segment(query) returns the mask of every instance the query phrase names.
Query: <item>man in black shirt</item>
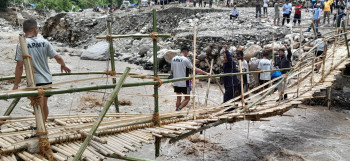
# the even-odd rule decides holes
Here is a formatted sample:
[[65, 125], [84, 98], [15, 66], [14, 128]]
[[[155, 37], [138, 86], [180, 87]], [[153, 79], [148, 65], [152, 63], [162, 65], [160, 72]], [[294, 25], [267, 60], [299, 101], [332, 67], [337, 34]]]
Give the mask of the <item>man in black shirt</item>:
[[[280, 69], [291, 68], [291, 61], [292, 53], [290, 47], [286, 44], [284, 45], [287, 50], [287, 56], [285, 55], [285, 51], [284, 49], [280, 49], [278, 50], [279, 58], [278, 56], [275, 60], [275, 64], [274, 64], [276, 68]], [[281, 83], [278, 87], [278, 91], [280, 92], [282, 91], [283, 83]], [[288, 72], [290, 70], [285, 70], [280, 72], [283, 74], [284, 74]], [[287, 98], [287, 94], [284, 94], [283, 98], [281, 99], [285, 99]], [[284, 89], [285, 90], [287, 89], [288, 79]]]

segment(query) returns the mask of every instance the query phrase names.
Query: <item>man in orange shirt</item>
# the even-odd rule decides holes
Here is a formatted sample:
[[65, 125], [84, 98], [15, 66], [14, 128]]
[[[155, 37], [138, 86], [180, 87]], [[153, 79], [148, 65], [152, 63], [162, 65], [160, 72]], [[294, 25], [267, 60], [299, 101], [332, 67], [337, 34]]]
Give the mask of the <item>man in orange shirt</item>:
[[324, 22], [323, 22], [325, 25], [326, 16], [327, 18], [328, 23], [329, 25], [330, 12], [331, 14], [330, 10], [331, 12], [330, 7], [331, 9], [330, 5], [331, 7], [331, 2], [329, 0], [325, 0], [327, 1], [324, 3]]

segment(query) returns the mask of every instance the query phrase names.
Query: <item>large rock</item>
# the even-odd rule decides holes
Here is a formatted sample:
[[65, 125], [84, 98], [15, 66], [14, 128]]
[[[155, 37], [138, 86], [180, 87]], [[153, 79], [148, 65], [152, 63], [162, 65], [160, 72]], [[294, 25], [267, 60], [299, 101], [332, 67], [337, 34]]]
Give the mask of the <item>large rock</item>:
[[244, 58], [247, 62], [248, 61], [250, 60], [250, 58], [255, 57], [256, 57], [256, 55], [263, 49], [258, 45], [252, 45], [248, 47], [244, 52]]
[[171, 63], [172, 58], [180, 54], [180, 50], [169, 50], [165, 52], [163, 57], [167, 63]]
[[202, 61], [206, 59], [204, 58], [207, 58], [207, 54], [205, 52], [201, 52], [201, 54], [199, 54], [197, 58]]
[[[277, 51], [282, 48], [283, 48], [285, 47], [281, 44], [277, 44], [279, 43], [274, 42], [273, 46], [273, 50], [276, 51]], [[272, 44], [268, 44], [263, 47], [263, 51], [268, 52], [272, 52]]]
[[109, 43], [105, 41], [103, 41], [96, 43], [97, 44], [91, 46], [82, 52], [81, 59], [86, 60], [108, 60], [110, 58], [109, 53]]

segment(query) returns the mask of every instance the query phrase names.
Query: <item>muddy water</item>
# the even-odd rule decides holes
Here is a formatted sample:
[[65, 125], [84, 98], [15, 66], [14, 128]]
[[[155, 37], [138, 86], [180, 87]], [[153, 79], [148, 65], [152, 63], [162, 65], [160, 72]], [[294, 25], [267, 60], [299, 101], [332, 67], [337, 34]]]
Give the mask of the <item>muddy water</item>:
[[[252, 122], [244, 121], [233, 124], [225, 124], [206, 130], [200, 135], [182, 140], [174, 144], [168, 144], [166, 140], [162, 142], [161, 156], [155, 160], [171, 160], [175, 161], [179, 160], [282, 160], [308, 160], [327, 161], [332, 160], [337, 161], [346, 160], [350, 160], [350, 115], [336, 112], [330, 111], [323, 107], [302, 106], [307, 109], [292, 109], [285, 114], [289, 116], [276, 116], [267, 119], [270, 121]], [[145, 158], [154, 159], [154, 146], [149, 144], [135, 153], [130, 153], [127, 155]]]

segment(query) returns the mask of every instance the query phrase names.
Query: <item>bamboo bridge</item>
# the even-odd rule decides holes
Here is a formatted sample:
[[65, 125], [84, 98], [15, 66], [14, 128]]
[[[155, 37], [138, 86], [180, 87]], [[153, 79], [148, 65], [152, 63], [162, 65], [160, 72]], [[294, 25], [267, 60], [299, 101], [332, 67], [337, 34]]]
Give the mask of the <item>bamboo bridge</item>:
[[[292, 108], [296, 108], [306, 99], [312, 98], [313, 94], [322, 90], [330, 90], [336, 75], [340, 74], [349, 62], [349, 51], [346, 37], [348, 33], [343, 27], [343, 33], [337, 32], [323, 40], [330, 43], [326, 45], [322, 61], [317, 61], [313, 50], [322, 43], [319, 43], [297, 60], [293, 62], [293, 67], [289, 69], [287, 73], [247, 92], [242, 91], [240, 96], [220, 105], [203, 107], [194, 107], [187, 111], [183, 111], [164, 113], [158, 113], [158, 90], [161, 84], [170, 83], [183, 80], [211, 79], [207, 76], [194, 76], [189, 78], [161, 79], [157, 72], [157, 55], [156, 47], [158, 37], [169, 37], [169, 35], [156, 33], [155, 14], [154, 15], [154, 33], [142, 35], [111, 35], [110, 23], [108, 23], [109, 35], [97, 38], [104, 39], [110, 42], [112, 66], [114, 66], [112, 38], [148, 37], [153, 39], [154, 49], [154, 73], [153, 77], [154, 81], [135, 83], [123, 83], [127, 77], [137, 77], [137, 75], [129, 74], [130, 68], [126, 68], [120, 78], [113, 77], [113, 84], [96, 86], [87, 88], [61, 89], [39, 89], [33, 86], [23, 91], [14, 91], [0, 92], [0, 99], [15, 99], [4, 115], [0, 117], [0, 155], [1, 161], [13, 161], [20, 159], [27, 161], [56, 160], [61, 161], [81, 159], [95, 161], [103, 160], [109, 158], [115, 158], [127, 160], [148, 160], [143, 158], [137, 158], [127, 155], [128, 152], [136, 151], [145, 144], [155, 144], [156, 156], [159, 156], [159, 151], [161, 139], [167, 138], [171, 144], [199, 132], [224, 123], [232, 123], [243, 120], [259, 121], [263, 118], [282, 115]], [[100, 114], [50, 115], [46, 123], [40, 122], [40, 109], [37, 104], [33, 104], [35, 116], [9, 116], [11, 112], [21, 97], [34, 97], [86, 91], [100, 89], [114, 89]], [[155, 108], [153, 114], [134, 114], [106, 113], [114, 101], [116, 105], [116, 111], [118, 111], [118, 93], [121, 88], [140, 86], [154, 85], [154, 96]], [[258, 71], [242, 72], [237, 73], [219, 74], [211, 76], [215, 78], [236, 75], [242, 80], [244, 74], [260, 73], [268, 71]], [[317, 63], [322, 66], [318, 73], [314, 73], [314, 67]], [[288, 94], [288, 99], [282, 101], [281, 98], [284, 94]], [[0, 78], [0, 81], [14, 79], [12, 77]], [[39, 151], [31, 148], [39, 143]], [[260, 90], [267, 84], [272, 85], [267, 89]], [[97, 72], [95, 73], [77, 73], [84, 74], [111, 73], [105, 72]], [[29, 70], [27, 76], [27, 81], [31, 80]], [[283, 86], [280, 92], [275, 90], [279, 86]], [[194, 35], [194, 45], [197, 39]], [[33, 137], [34, 129], [37, 135]], [[115, 68], [111, 71], [115, 73]], [[233, 110], [227, 109], [236, 108]]]

